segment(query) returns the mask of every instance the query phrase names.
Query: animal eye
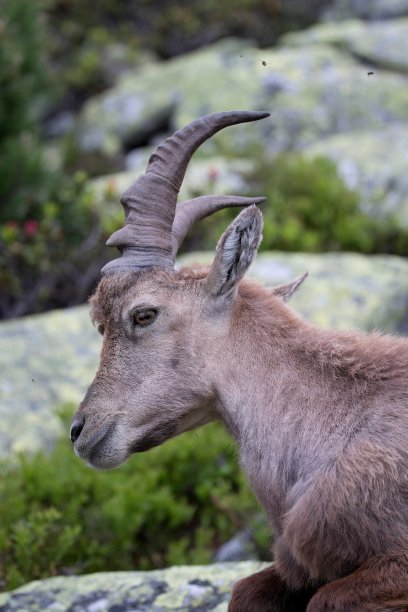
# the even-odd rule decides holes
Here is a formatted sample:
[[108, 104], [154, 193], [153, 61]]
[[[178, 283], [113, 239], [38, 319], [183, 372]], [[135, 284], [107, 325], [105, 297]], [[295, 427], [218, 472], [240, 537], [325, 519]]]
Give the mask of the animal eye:
[[100, 334], [103, 335], [105, 330], [105, 326], [102, 324], [98, 324], [97, 329]]
[[146, 326], [150, 324], [155, 318], [157, 314], [157, 310], [153, 309], [138, 309], [133, 315], [133, 321], [135, 325], [140, 326]]

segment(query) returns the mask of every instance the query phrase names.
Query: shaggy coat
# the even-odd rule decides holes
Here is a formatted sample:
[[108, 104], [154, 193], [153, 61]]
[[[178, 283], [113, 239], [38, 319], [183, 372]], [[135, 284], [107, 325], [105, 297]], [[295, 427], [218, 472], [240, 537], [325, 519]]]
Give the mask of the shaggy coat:
[[[104, 336], [100, 368], [79, 411], [86, 425], [75, 445], [76, 452], [95, 467], [115, 467], [132, 452], [147, 450], [178, 434], [215, 419], [222, 420], [239, 445], [241, 465], [268, 516], [275, 535], [275, 566], [240, 582], [234, 590], [230, 611], [303, 610], [310, 599], [308, 610], [371, 610], [404, 609], [408, 604], [408, 391], [408, 341], [389, 336], [322, 330], [302, 320], [285, 302], [298, 282], [270, 290], [241, 277], [251, 261], [260, 238], [259, 216], [248, 208], [238, 218], [247, 222], [234, 237], [230, 227], [221, 241], [211, 269], [184, 269], [178, 272], [155, 269], [137, 273], [126, 273], [104, 277], [91, 301], [93, 318]], [[136, 326], [132, 317], [143, 307], [156, 311], [155, 321], [145, 327]]]
[[[275, 566], [246, 578], [234, 587], [229, 612], [326, 611], [350, 612], [408, 610], [408, 341], [391, 337], [321, 330], [303, 321], [284, 303], [304, 278], [270, 290], [242, 278], [255, 256], [261, 239], [262, 215], [253, 203], [264, 199], [205, 196], [176, 205], [178, 193], [191, 155], [205, 140], [226, 126], [267, 118], [266, 112], [230, 111], [201, 117], [165, 140], [151, 156], [146, 172], [122, 195], [126, 215], [124, 227], [110, 237], [109, 244], [118, 246], [122, 256], [103, 267], [103, 277], [91, 302], [93, 318], [104, 338], [99, 369], [72, 423], [71, 436], [77, 454], [95, 468], [116, 468], [133, 453], [148, 450], [183, 432], [217, 419], [222, 421], [238, 443], [241, 464], [275, 532]], [[193, 222], [223, 207], [238, 204], [246, 207], [221, 237], [212, 266], [207, 270], [174, 270], [174, 261], [179, 245]]]

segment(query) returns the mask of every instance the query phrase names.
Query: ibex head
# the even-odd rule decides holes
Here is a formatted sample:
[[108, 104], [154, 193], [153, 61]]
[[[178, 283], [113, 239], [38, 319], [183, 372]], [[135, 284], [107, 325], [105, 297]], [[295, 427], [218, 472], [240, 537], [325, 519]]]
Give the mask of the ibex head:
[[[110, 237], [106, 244], [120, 248], [121, 257], [110, 262], [103, 268], [101, 281], [91, 301], [92, 316], [104, 338], [99, 369], [72, 423], [71, 436], [77, 454], [96, 468], [110, 468], [119, 465], [133, 452], [147, 450], [178, 434], [216, 418], [217, 388], [211, 370], [217, 366], [217, 346], [226, 342], [230, 312], [236, 298], [237, 286], [255, 255], [261, 238], [262, 216], [256, 206], [266, 199], [229, 196], [203, 196], [175, 205], [188, 163], [196, 149], [207, 139], [224, 127], [267, 117], [267, 112], [232, 111], [211, 114], [196, 120], [167, 139], [151, 156], [146, 172], [123, 194], [122, 201], [126, 218], [124, 227]], [[194, 222], [228, 206], [247, 206], [228, 228], [219, 242], [214, 262], [210, 269], [174, 270], [174, 262], [180, 244]]]

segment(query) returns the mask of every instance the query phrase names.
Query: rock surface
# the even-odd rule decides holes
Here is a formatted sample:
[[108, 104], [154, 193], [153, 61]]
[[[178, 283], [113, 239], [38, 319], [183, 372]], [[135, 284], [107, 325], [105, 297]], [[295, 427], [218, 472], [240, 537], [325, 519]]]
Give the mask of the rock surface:
[[30, 583], [10, 593], [0, 595], [0, 612], [42, 612], [46, 610], [58, 612], [163, 612], [170, 610], [181, 612], [200, 611], [226, 612], [232, 586], [238, 580], [266, 566], [258, 562], [240, 562], [242, 563], [218, 564], [206, 566], [183, 566], [147, 572], [121, 572], [103, 573], [74, 577], [58, 577]]
[[[116, 86], [85, 103], [77, 128], [77, 146], [86, 153], [108, 158], [101, 167], [114, 169], [119, 158], [132, 170], [132, 174], [120, 174], [101, 179], [100, 183], [114, 182], [124, 188], [144, 169], [152, 146], [173, 130], [206, 113], [235, 108], [265, 109], [271, 112], [270, 118], [250, 125], [243, 125], [222, 131], [199, 149], [190, 167], [183, 194], [189, 195], [204, 187], [215, 188], [215, 193], [242, 193], [243, 175], [258, 157], [296, 149], [331, 157], [350, 186], [360, 194], [362, 211], [386, 218], [397, 213], [398, 223], [407, 228], [407, 211], [408, 71], [408, 17], [382, 21], [346, 20], [340, 23], [324, 23], [284, 37], [279, 47], [257, 50], [250, 42], [228, 39], [165, 62], [152, 61], [123, 76]], [[208, 182], [208, 169], [219, 166], [219, 177], [215, 183]], [[387, 2], [372, 2], [381, 13]], [[363, 9], [368, 3], [350, 3]]]
[[[211, 46], [169, 61], [152, 63], [121, 79], [116, 87], [94, 98], [86, 104], [79, 121], [78, 136], [79, 146], [87, 151], [96, 150], [116, 154], [130, 142], [143, 142], [147, 133], [159, 130], [163, 123], [163, 117], [168, 116], [170, 128], [179, 128], [198, 116], [215, 111], [239, 108], [271, 110], [271, 119], [250, 125], [237, 126], [232, 130], [224, 130], [201, 148], [207, 156], [226, 152], [234, 156], [249, 156], [251, 152], [262, 147], [278, 151], [299, 147], [331, 135], [361, 129], [372, 129], [408, 120], [408, 81], [405, 76], [378, 69], [374, 79], [367, 78], [367, 69], [348, 54], [338, 50], [332, 26], [321, 26], [328, 28], [325, 35], [320, 34], [323, 44], [315, 44], [316, 33], [304, 34], [306, 42], [299, 53], [298, 45], [302, 40], [302, 34], [295, 45], [296, 37], [290, 38], [291, 46], [279, 48], [258, 50], [241, 41], [224, 40]], [[360, 27], [356, 24], [349, 35], [343, 37], [357, 42]], [[405, 21], [398, 26], [399, 37], [404, 41]], [[379, 54], [384, 35], [375, 48]], [[390, 32], [386, 38], [397, 34]], [[381, 32], [376, 30], [378, 40]]]
[[358, 20], [348, 20], [343, 22], [339, 28], [339, 23], [330, 23], [318, 25], [301, 32], [288, 35], [282, 39], [285, 45], [306, 46], [317, 44], [331, 45], [339, 49], [348, 51], [357, 58], [374, 66], [403, 73], [408, 72], [408, 18], [402, 18], [397, 20], [372, 22], [368, 23]]
[[79, 402], [87, 386], [91, 381], [96, 369], [101, 341], [98, 333], [92, 326], [88, 313], [88, 308], [83, 306], [25, 318], [0, 324], [0, 367], [2, 374], [0, 381], [0, 457], [25, 450], [35, 450], [39, 448], [47, 448], [59, 431], [59, 421], [53, 413], [55, 408], [67, 402]]
[[[4, 457], [23, 450], [32, 450], [49, 446], [59, 431], [59, 421], [54, 411], [65, 402], [79, 403], [95, 374], [102, 340], [90, 322], [87, 305], [25, 318], [0, 324], [0, 455]], [[309, 277], [290, 303], [312, 323], [330, 327], [371, 329], [378, 328], [391, 332], [404, 331], [408, 300], [408, 261], [402, 258], [387, 256], [370, 257], [347, 254], [300, 254], [264, 253], [259, 255], [250, 274], [266, 284], [281, 284], [308, 270]], [[213, 253], [185, 255], [178, 263], [211, 263]]]

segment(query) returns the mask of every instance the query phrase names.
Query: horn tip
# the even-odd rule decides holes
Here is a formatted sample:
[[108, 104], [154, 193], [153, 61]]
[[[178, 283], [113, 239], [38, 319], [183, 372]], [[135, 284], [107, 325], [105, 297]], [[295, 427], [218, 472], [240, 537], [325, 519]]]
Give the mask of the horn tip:
[[242, 115], [248, 119], [249, 121], [253, 121], [262, 119], [266, 118], [270, 116], [270, 112], [266, 111], [235, 111], [238, 115]]

